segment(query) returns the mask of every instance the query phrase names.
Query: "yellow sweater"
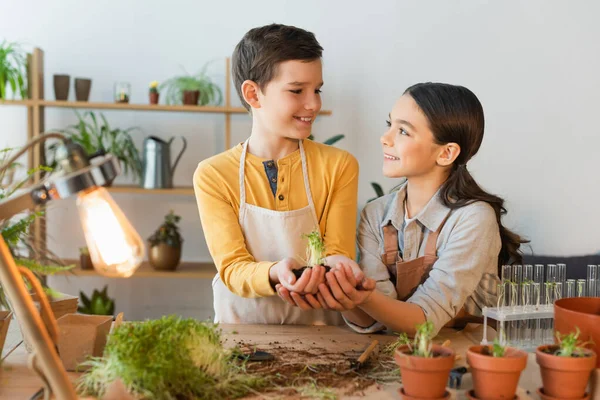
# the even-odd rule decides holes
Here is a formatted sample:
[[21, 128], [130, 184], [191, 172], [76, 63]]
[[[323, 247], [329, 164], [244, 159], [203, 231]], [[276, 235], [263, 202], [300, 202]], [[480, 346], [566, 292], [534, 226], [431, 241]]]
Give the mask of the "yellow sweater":
[[[245, 241], [238, 219], [240, 202], [239, 167], [242, 148], [241, 143], [233, 148], [203, 161], [198, 166], [194, 175], [194, 187], [202, 225], [208, 247], [222, 281], [234, 293], [244, 297], [263, 297], [275, 294], [269, 280], [269, 268], [280, 260], [256, 261], [246, 248]], [[321, 231], [324, 236], [327, 255], [340, 254], [354, 259], [357, 207], [358, 163], [352, 155], [340, 149], [305, 139], [304, 144], [310, 186]], [[303, 180], [300, 149], [277, 161], [278, 176], [277, 189], [277, 199], [273, 194], [263, 164], [266, 160], [247, 153], [245, 167], [246, 203], [278, 211], [286, 211], [305, 208], [308, 204]], [[284, 200], [278, 200], [281, 194]]]

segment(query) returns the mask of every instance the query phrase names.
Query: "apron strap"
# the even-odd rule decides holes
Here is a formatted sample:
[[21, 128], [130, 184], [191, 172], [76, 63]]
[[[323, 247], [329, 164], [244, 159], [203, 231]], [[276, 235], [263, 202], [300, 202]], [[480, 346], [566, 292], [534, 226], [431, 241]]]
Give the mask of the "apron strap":
[[313, 199], [310, 187], [307, 164], [306, 156], [303, 145], [303, 140], [299, 140], [299, 146], [301, 158], [302, 166], [303, 177], [306, 195], [313, 217], [315, 228], [315, 230], [320, 230], [317, 217]]
[[245, 184], [244, 175], [245, 177], [245, 161], [249, 139], [247, 139], [242, 146], [242, 152], [240, 157], [239, 176], [240, 199], [239, 210], [239, 221], [241, 226], [244, 217], [246, 201]]
[[399, 253], [398, 242], [398, 232], [396, 228], [390, 222], [385, 226], [383, 228], [383, 236], [384, 252], [381, 257], [382, 261], [385, 265], [395, 265], [396, 262], [402, 260]]
[[450, 215], [450, 211], [435, 232], [429, 232], [426, 243], [425, 252], [424, 254], [432, 256], [437, 257], [437, 240], [442, 229], [445, 223]]

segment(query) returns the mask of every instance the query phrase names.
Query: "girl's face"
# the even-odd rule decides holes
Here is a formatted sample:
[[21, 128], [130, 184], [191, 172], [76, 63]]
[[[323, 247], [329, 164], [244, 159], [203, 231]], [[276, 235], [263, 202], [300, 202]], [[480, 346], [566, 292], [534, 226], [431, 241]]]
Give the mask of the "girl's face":
[[410, 178], [428, 175], [434, 171], [443, 146], [435, 143], [433, 135], [429, 127], [428, 121], [414, 100], [409, 94], [404, 94], [395, 104], [390, 114], [387, 123], [389, 127], [380, 140], [382, 144], [384, 153], [383, 174], [387, 177], [403, 177]]

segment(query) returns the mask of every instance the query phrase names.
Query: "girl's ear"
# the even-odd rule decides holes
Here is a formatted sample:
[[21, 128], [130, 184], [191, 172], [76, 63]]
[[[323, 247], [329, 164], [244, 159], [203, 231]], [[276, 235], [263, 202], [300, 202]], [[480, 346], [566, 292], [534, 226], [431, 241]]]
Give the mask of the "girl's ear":
[[436, 161], [437, 165], [445, 167], [450, 165], [456, 160], [459, 155], [461, 151], [460, 146], [456, 143], [448, 143], [443, 145]]
[[241, 90], [245, 101], [253, 108], [261, 108], [260, 102], [258, 96], [259, 88], [255, 81], [247, 80], [242, 83]]

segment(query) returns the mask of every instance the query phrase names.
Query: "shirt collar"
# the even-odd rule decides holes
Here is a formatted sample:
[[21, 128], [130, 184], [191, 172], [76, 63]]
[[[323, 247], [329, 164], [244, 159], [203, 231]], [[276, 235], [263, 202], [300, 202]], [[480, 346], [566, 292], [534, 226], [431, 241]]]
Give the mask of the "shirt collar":
[[[437, 231], [450, 212], [450, 208], [446, 207], [443, 203], [440, 197], [440, 190], [438, 190], [426, 205], [415, 218], [430, 231], [434, 232]], [[406, 189], [407, 185], [405, 182], [391, 199], [381, 225], [383, 227], [390, 223], [398, 230], [402, 229], [405, 217], [404, 204], [406, 197]]]

